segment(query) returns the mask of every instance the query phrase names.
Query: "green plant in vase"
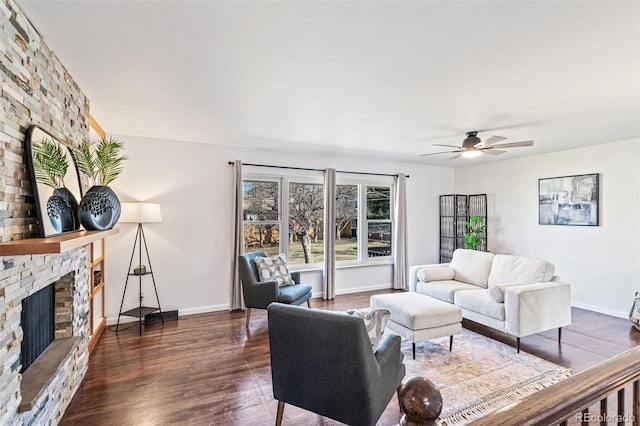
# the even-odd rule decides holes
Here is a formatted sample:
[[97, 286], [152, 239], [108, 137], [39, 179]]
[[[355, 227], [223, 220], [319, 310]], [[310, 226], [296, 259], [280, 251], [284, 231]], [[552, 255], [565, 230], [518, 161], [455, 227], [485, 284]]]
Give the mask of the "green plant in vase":
[[112, 228], [117, 222], [121, 214], [120, 203], [116, 195], [108, 185], [120, 175], [123, 170], [122, 163], [128, 158], [121, 154], [123, 143], [113, 138], [108, 139], [104, 138], [97, 142], [86, 140], [82, 141], [72, 152], [73, 158], [80, 172], [89, 178], [92, 185], [80, 202], [79, 209], [79, 216], [81, 224], [88, 230], [103, 230]]
[[481, 248], [483, 241], [485, 232], [487, 227], [485, 223], [485, 219], [482, 217], [471, 215], [470, 214], [469, 221], [465, 222], [465, 229], [468, 231], [463, 234], [464, 240], [464, 248], [467, 249], [478, 250]]
[[31, 143], [31, 150], [34, 174], [37, 182], [53, 188], [53, 194], [48, 198], [46, 206], [47, 215], [55, 232], [60, 233], [73, 231], [79, 229], [80, 224], [77, 216], [78, 203], [75, 197], [65, 186], [64, 180], [69, 167], [69, 163], [65, 148], [57, 142], [50, 139], [45, 138], [38, 142]]

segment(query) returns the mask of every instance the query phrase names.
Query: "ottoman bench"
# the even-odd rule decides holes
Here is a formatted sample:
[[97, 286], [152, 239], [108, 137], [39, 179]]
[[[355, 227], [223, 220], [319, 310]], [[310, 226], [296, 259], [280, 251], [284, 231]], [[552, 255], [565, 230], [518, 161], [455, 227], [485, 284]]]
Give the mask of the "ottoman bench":
[[387, 309], [392, 313], [386, 327], [412, 342], [413, 359], [415, 359], [416, 342], [447, 336], [450, 336], [449, 350], [452, 351], [453, 335], [461, 333], [462, 327], [462, 313], [461, 309], [451, 304], [414, 292], [404, 292], [391, 294], [375, 295], [370, 298], [370, 308]]

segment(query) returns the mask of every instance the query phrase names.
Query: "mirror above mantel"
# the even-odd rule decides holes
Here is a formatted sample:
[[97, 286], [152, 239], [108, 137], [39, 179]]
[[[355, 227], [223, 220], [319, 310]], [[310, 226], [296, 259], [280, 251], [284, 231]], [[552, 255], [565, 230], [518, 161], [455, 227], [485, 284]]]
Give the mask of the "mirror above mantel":
[[33, 125], [29, 129], [26, 136], [26, 146], [27, 160], [35, 197], [41, 236], [46, 237], [77, 231], [80, 227], [77, 209], [78, 203], [82, 197], [82, 193], [78, 171], [72, 158], [70, 149], [41, 127]]

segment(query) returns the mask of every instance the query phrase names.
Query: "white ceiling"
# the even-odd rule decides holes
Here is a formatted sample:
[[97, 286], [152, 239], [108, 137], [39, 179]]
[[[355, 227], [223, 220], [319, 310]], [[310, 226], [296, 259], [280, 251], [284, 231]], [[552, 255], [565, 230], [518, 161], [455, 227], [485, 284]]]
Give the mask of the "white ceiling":
[[[261, 1], [23, 1], [18, 3], [90, 99], [92, 114], [108, 133], [220, 144], [318, 151], [341, 151], [429, 164], [459, 166], [640, 137], [640, 1], [425, 1], [421, 2]], [[482, 130], [481, 139], [494, 134], [509, 138], [506, 142], [535, 139], [535, 147], [515, 148], [502, 156], [448, 161], [449, 155], [417, 157], [421, 154], [442, 151], [432, 143], [460, 145], [468, 130]]]

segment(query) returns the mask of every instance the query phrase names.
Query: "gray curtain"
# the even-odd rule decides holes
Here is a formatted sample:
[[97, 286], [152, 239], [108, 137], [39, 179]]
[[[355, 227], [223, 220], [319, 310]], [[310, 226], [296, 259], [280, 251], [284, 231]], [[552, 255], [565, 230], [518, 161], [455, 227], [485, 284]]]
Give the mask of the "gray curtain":
[[408, 290], [408, 279], [407, 239], [406, 186], [406, 175], [401, 173], [397, 175], [396, 184], [395, 223], [393, 236], [394, 270], [394, 288]]
[[238, 257], [243, 251], [243, 194], [242, 171], [242, 164], [240, 160], [235, 160], [233, 167], [232, 192], [233, 196], [232, 206], [233, 206], [232, 218], [233, 222], [233, 240], [231, 249], [232, 259], [232, 277], [230, 293], [230, 310], [245, 309], [240, 278], [238, 262]]
[[329, 168], [325, 170], [324, 187], [324, 263], [323, 286], [323, 300], [335, 299], [335, 254], [336, 232], [336, 174], [335, 169]]

